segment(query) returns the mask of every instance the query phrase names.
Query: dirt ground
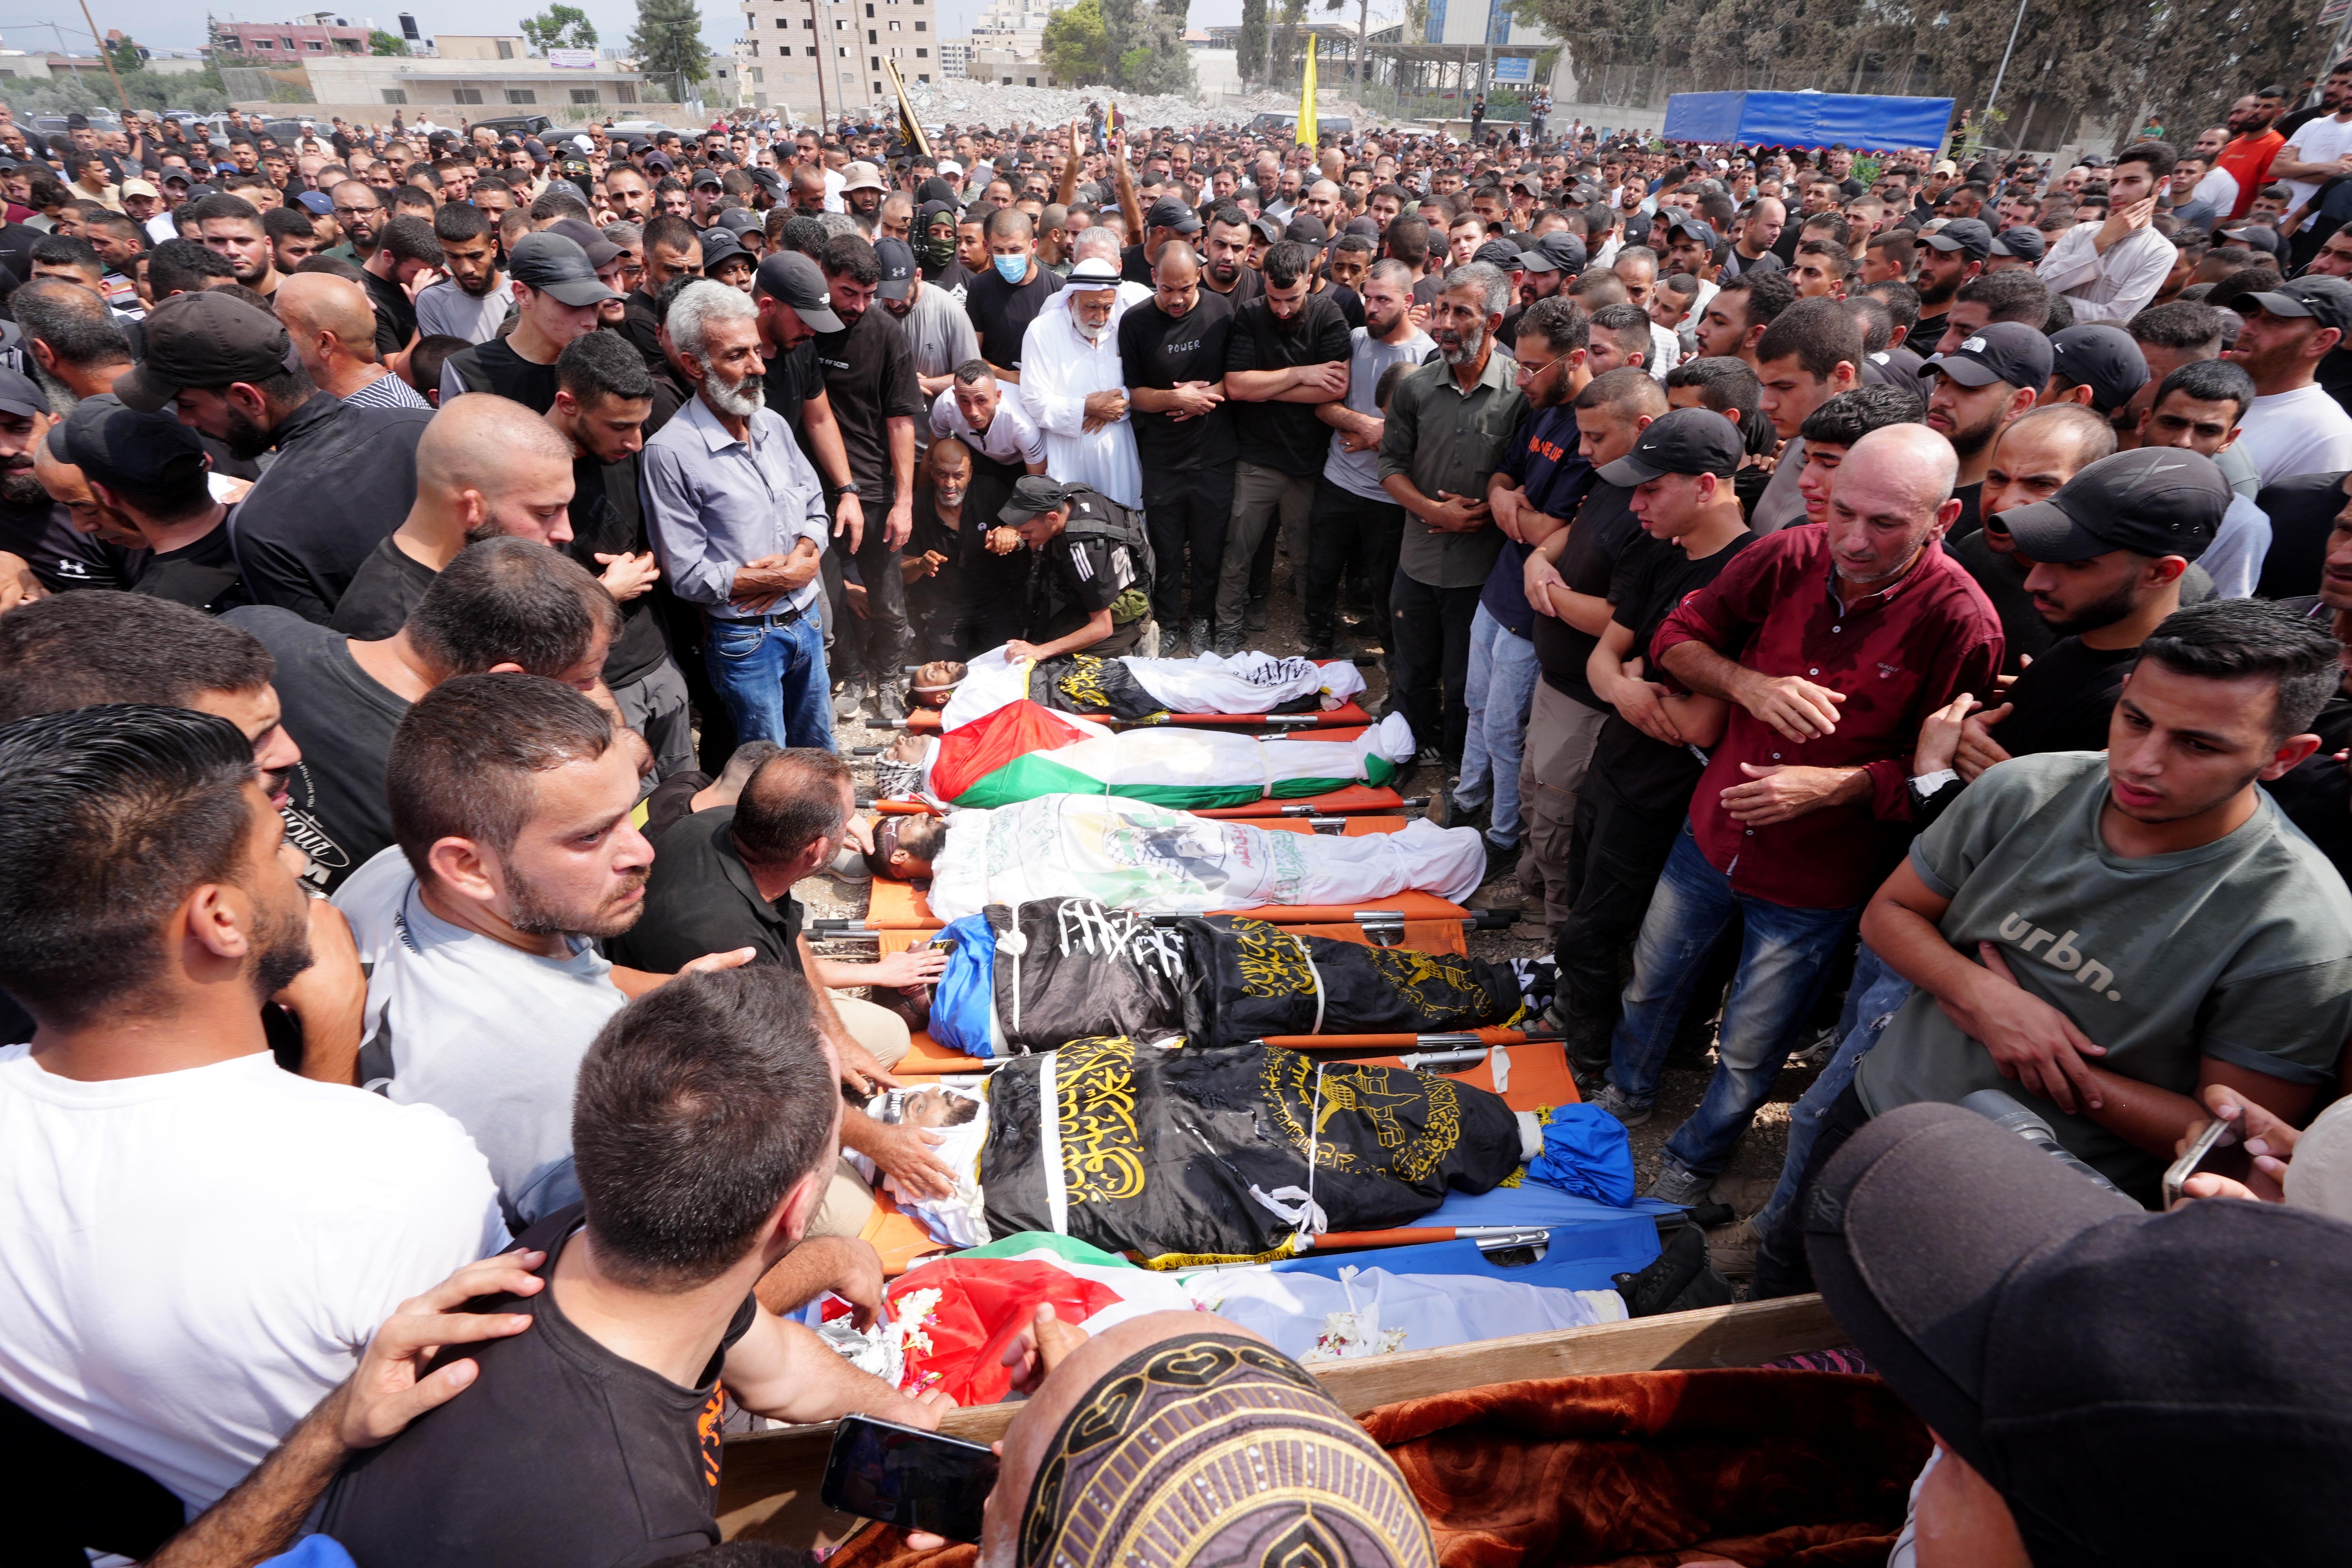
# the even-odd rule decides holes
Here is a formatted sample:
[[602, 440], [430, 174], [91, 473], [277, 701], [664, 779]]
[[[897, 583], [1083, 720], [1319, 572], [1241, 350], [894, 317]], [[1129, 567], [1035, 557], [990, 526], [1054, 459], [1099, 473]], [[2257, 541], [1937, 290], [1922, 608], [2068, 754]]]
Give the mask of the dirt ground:
[[[1811, 1083], [1811, 1072], [1787, 1068], [1717, 1182], [1714, 1195], [1745, 1217], [1761, 1206], [1778, 1180], [1787, 1145], [1790, 1109]], [[1680, 1051], [1663, 1076], [1653, 1118], [1632, 1134], [1638, 1179], [1644, 1189], [1657, 1171], [1661, 1150], [1685, 1118], [1698, 1107], [1715, 1059], [1710, 1047], [1704, 1061]], [[1277, 564], [1267, 631], [1250, 635], [1246, 646], [1285, 655], [1303, 651], [1298, 606], [1286, 558]], [[1473, 955], [1495, 959], [1544, 956], [1551, 952], [1551, 939], [1541, 931], [1539, 905], [1510, 930], [1470, 932], [1467, 940]], [[866, 913], [868, 887], [819, 874], [794, 889], [813, 918], [855, 918]], [[861, 719], [836, 724], [836, 740], [844, 752], [886, 742], [895, 731], [869, 725]], [[1475, 901], [1479, 907], [1500, 908], [1522, 904], [1517, 877], [1508, 874], [1482, 889]], [[1405, 796], [1433, 795], [1445, 780], [1435, 767], [1416, 767], [1397, 787]], [[1375, 712], [1387, 695], [1386, 673], [1377, 660], [1360, 666], [1370, 687], [1362, 700]], [[827, 943], [819, 950], [850, 963], [872, 952], [871, 944]], [[871, 792], [872, 762], [852, 755], [861, 798]], [[1720, 1262], [1736, 1266], [1720, 1230], [1711, 1237]]]

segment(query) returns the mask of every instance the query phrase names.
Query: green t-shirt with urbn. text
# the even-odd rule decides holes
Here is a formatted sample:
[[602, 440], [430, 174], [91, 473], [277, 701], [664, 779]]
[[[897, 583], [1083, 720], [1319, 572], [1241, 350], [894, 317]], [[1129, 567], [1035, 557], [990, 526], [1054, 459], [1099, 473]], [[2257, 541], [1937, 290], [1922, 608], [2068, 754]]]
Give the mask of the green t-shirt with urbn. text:
[[[2106, 1053], [2095, 1065], [2182, 1094], [2194, 1094], [2204, 1057], [2298, 1083], [2326, 1081], [2352, 1025], [2352, 894], [2323, 854], [2258, 790], [2255, 815], [2227, 837], [2194, 849], [2130, 859], [2109, 849], [2099, 828], [2108, 782], [2105, 752], [2056, 752], [2011, 759], [1987, 771], [1910, 848], [1910, 865], [1933, 891], [1952, 900], [1938, 928], [1956, 951], [1976, 961], [1979, 941], [1997, 944], [2019, 984], [2058, 1008]], [[2166, 1158], [2139, 1150], [2087, 1119], [2064, 1113], [2000, 1074], [1989, 1051], [1953, 1024], [1928, 993], [1915, 990], [1857, 1070], [1856, 1091], [1873, 1116], [1915, 1101], [1956, 1102], [1975, 1089], [2000, 1089], [2044, 1117], [2065, 1146], [2143, 1202], [2153, 1201]]]

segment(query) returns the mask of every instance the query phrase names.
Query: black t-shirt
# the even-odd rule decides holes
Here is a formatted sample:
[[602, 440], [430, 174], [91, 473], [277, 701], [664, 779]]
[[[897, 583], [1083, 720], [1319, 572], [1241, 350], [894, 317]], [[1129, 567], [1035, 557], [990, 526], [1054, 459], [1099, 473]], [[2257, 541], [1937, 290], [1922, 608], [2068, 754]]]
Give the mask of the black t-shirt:
[[[1618, 561], [1632, 542], [1643, 535], [1630, 505], [1633, 489], [1596, 481], [1583, 500], [1556, 567], [1561, 578], [1571, 591], [1595, 597], [1606, 596]], [[1596, 709], [1605, 708], [1591, 689], [1585, 674], [1587, 662], [1599, 639], [1555, 616], [1538, 614], [1533, 623], [1532, 640], [1544, 680], [1554, 689]]]
[[1956, 542], [1979, 531], [1982, 526], [1980, 510], [1983, 480], [1954, 488], [1953, 496], [1961, 502], [1961, 512], [1946, 536], [1947, 548]]
[[[1353, 341], [1342, 312], [1327, 295], [1308, 295], [1298, 314], [1287, 322], [1276, 321], [1263, 297], [1238, 310], [1229, 340], [1225, 371], [1251, 372], [1351, 360]], [[1328, 454], [1330, 427], [1318, 421], [1311, 404], [1268, 401], [1239, 405], [1234, 417], [1238, 458], [1295, 476], [1318, 475]]]
[[1204, 266], [1202, 275], [1201, 288], [1203, 296], [1214, 295], [1236, 311], [1243, 306], [1262, 296], [1264, 290], [1263, 275], [1255, 268], [1243, 265], [1238, 271], [1234, 287], [1230, 292], [1221, 291], [1213, 287]]
[[1024, 336], [1049, 297], [1062, 289], [1064, 281], [1042, 264], [1035, 264], [1031, 280], [1019, 285], [1008, 284], [992, 267], [967, 285], [965, 307], [978, 337], [983, 360], [998, 367], [1017, 371], [1020, 367]]
[[1123, 280], [1137, 282], [1149, 287], [1153, 285], [1150, 262], [1145, 257], [1143, 244], [1138, 243], [1124, 247], [1121, 255], [1121, 275]]
[[877, 520], [896, 497], [887, 420], [892, 417], [920, 418], [929, 411], [918, 380], [912, 351], [899, 324], [886, 310], [872, 308], [844, 331], [820, 334], [814, 342], [834, 416], [841, 434], [852, 476], [860, 487], [861, 503]]
[[[641, 505], [638, 455], [630, 454], [610, 466], [583, 456], [573, 464], [574, 494], [569, 511], [573, 538], [567, 551], [584, 569], [600, 576], [606, 568], [596, 554], [644, 553], [648, 548]], [[609, 688], [643, 677], [667, 655], [668, 647], [654, 606], [655, 593], [650, 589], [619, 605], [624, 626], [609, 647], [602, 676]]]
[[722, 1392], [718, 1382], [726, 1353], [756, 1322], [757, 1301], [747, 1295], [694, 1387], [678, 1385], [592, 1339], [563, 1313], [551, 1283], [558, 1259], [583, 1223], [583, 1206], [574, 1204], [529, 1227], [516, 1244], [548, 1253], [538, 1274], [551, 1283], [533, 1296], [478, 1299], [473, 1310], [528, 1314], [534, 1323], [518, 1336], [446, 1348], [435, 1364], [470, 1356], [480, 1370], [466, 1394], [420, 1417], [391, 1443], [354, 1455], [328, 1493], [319, 1524], [364, 1568], [510, 1568], [525, 1563], [596, 1563], [610, 1568], [636, 1568], [715, 1544]]
[[146, 554], [107, 544], [72, 527], [63, 506], [46, 500], [26, 508], [0, 504], [0, 549], [22, 557], [44, 589], [54, 594], [79, 588], [122, 589]]
[[413, 607], [437, 578], [436, 570], [402, 552], [392, 536], [382, 540], [361, 565], [336, 606], [330, 626], [345, 637], [381, 641], [400, 630]]
[[641, 830], [648, 841], [657, 841], [669, 827], [692, 814], [692, 797], [714, 783], [712, 774], [697, 769], [690, 769], [670, 775], [650, 791], [643, 804], [646, 816]]
[[704, 954], [748, 947], [756, 950], [754, 962], [799, 968], [798, 938], [803, 921], [803, 908], [789, 892], [773, 901], [762, 898], [730, 840], [736, 806], [727, 805], [694, 814], [666, 828], [655, 845], [655, 865], [646, 889], [643, 915], [629, 931], [606, 942], [607, 955], [616, 963], [657, 973], [672, 973]]
[[2287, 817], [2319, 847], [2347, 882], [2352, 882], [2352, 776], [2334, 754], [2341, 746], [2323, 745], [2318, 752], [2266, 786]]
[[2000, 621], [2004, 638], [2003, 672], [2014, 674], [2023, 668], [2023, 659], [2041, 657], [2055, 638], [2035, 610], [2023, 584], [2030, 565], [2015, 555], [1992, 551], [1980, 527], [1973, 535], [1947, 543], [1946, 548], [1972, 576], [1990, 602]]
[[1444, 290], [1445, 285], [1441, 276], [1425, 276], [1414, 282], [1413, 300], [1415, 306], [1432, 305]]
[[418, 324], [415, 303], [397, 282], [379, 277], [363, 267], [362, 278], [375, 315], [375, 344], [380, 355], [389, 356], [400, 353], [416, 334]]
[[457, 368], [464, 387], [470, 392], [488, 392], [509, 398], [543, 415], [553, 406], [559, 379], [554, 363], [541, 364], [524, 359], [504, 337], [495, 337], [453, 354], [446, 363]]
[[[1664, 620], [1689, 595], [1711, 583], [1740, 551], [1756, 542], [1756, 534], [1743, 532], [1713, 554], [1693, 561], [1678, 544], [1639, 534], [1620, 555], [1608, 594], [1614, 622], [1634, 632], [1634, 650], [1646, 659], [1650, 641]], [[1596, 736], [1591, 775], [1604, 781], [1622, 802], [1638, 810], [1679, 817], [1685, 810], [1706, 764], [1686, 746], [1667, 744], [1644, 733], [1612, 710]]]
[[304, 755], [289, 778], [289, 801], [284, 810], [288, 841], [310, 856], [309, 882], [330, 893], [356, 868], [394, 841], [386, 798], [385, 773], [392, 737], [409, 704], [362, 670], [349, 651], [345, 636], [277, 606], [252, 606], [231, 611], [223, 619], [257, 636], [275, 659], [274, 687], [281, 700], [284, 725]]
[[[810, 450], [802, 422], [803, 404], [825, 392], [824, 372], [818, 360], [815, 342], [812, 339], [787, 351], [780, 357], [767, 360], [763, 382], [763, 399], [767, 406], [784, 419], [800, 439], [805, 454]], [[691, 400], [690, 389], [681, 402]]]
[[[1127, 386], [1165, 391], [1185, 382], [1220, 383], [1225, 371], [1234, 312], [1226, 299], [1202, 289], [1193, 310], [1182, 318], [1170, 318], [1154, 300], [1132, 306], [1118, 322], [1118, 347]], [[1130, 422], [1140, 462], [1157, 477], [1171, 478], [1196, 468], [1228, 468], [1236, 454], [1231, 403], [1220, 403], [1207, 415], [1181, 421], [1165, 413], [1130, 412]]]
[[1946, 329], [1949, 308], [1948, 303], [1942, 310], [1932, 316], [1922, 315], [1906, 336], [1906, 343], [1927, 351], [1931, 356]]
[[[1332, 300], [1339, 310], [1349, 330], [1365, 326], [1365, 317], [1360, 296], [1354, 290], [1343, 285], [1330, 285], [1323, 290], [1323, 296]], [[1516, 344], [1516, 333], [1498, 334], [1497, 343], [1507, 348]], [[1512, 321], [1515, 325], [1517, 314], [1515, 310]]]
[[2078, 637], [2061, 637], [2034, 658], [2011, 688], [2005, 699], [2015, 710], [1990, 731], [1993, 739], [2013, 756], [2065, 751], [2102, 751], [2107, 747], [2110, 719], [2126, 676], [2139, 658], [2139, 649], [2099, 650], [2087, 647]]
[[643, 289], [632, 289], [625, 299], [620, 332], [643, 356], [650, 369], [667, 371], [667, 362], [660, 348], [658, 335], [661, 324], [652, 299]]
[[131, 585], [131, 592], [170, 600], [215, 616], [251, 602], [244, 590], [226, 521], [201, 538], [177, 549], [149, 555]]

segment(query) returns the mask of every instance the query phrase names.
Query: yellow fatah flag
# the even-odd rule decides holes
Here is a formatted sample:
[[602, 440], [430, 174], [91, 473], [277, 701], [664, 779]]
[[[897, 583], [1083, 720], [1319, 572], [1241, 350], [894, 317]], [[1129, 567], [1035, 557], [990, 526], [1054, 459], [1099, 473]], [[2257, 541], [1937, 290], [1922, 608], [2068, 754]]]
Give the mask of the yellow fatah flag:
[[1305, 66], [1301, 100], [1297, 116], [1297, 141], [1298, 144], [1312, 148], [1317, 145], [1318, 138], [1316, 100], [1317, 84], [1316, 38], [1310, 33], [1308, 55]]

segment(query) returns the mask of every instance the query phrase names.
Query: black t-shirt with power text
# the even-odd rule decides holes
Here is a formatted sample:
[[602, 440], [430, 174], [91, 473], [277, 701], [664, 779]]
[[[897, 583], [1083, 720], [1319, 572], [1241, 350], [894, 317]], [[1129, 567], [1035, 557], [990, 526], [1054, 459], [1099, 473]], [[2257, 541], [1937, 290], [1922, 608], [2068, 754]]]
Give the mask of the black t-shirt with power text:
[[[1165, 391], [1187, 382], [1222, 383], [1234, 324], [1234, 310], [1224, 299], [1203, 288], [1192, 310], [1181, 317], [1171, 318], [1155, 300], [1138, 304], [1125, 313], [1118, 325], [1118, 348], [1127, 386]], [[1221, 402], [1209, 414], [1179, 421], [1170, 414], [1134, 410], [1129, 416], [1140, 463], [1162, 484], [1193, 469], [1228, 467], [1236, 456], [1233, 404]]]
[[533, 1296], [478, 1298], [472, 1310], [527, 1314], [535, 1321], [523, 1334], [446, 1349], [435, 1364], [470, 1356], [480, 1369], [466, 1394], [417, 1418], [394, 1441], [354, 1456], [332, 1485], [320, 1518], [320, 1531], [340, 1542], [362, 1568], [511, 1568], [523, 1563], [598, 1564], [602, 1568], [637, 1568], [715, 1544], [722, 1392], [718, 1380], [727, 1352], [756, 1321], [757, 1302], [747, 1295], [694, 1387], [682, 1386], [598, 1343], [563, 1313], [551, 1281], [562, 1247], [576, 1241], [583, 1210], [576, 1204], [548, 1216], [519, 1237], [517, 1246], [548, 1253], [538, 1273], [551, 1283]]

